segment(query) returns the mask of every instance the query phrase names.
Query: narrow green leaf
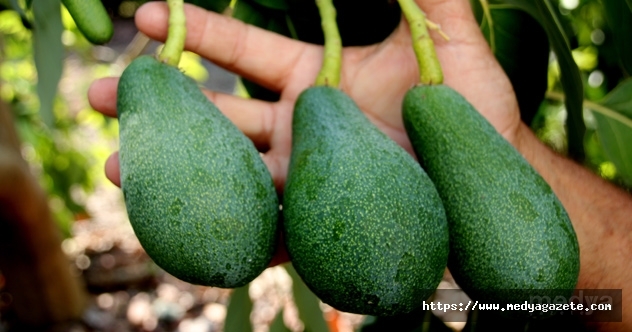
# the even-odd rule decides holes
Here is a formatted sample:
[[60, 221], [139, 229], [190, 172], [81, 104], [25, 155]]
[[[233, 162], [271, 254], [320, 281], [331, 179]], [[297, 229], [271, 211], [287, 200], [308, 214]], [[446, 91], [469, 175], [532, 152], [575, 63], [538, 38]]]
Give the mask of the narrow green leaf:
[[40, 103], [40, 114], [45, 124], [52, 128], [54, 122], [54, 117], [53, 106], [59, 81], [62, 73], [64, 50], [61, 40], [61, 36], [63, 29], [61, 18], [61, 5], [60, 0], [49, 0], [47, 1], [37, 1], [32, 4], [34, 19], [33, 39], [34, 59], [38, 75], [38, 79], [37, 90]]
[[626, 0], [627, 3], [630, 10], [631, 12], [632, 10], [632, 0]]
[[632, 120], [625, 118], [629, 121], [622, 121], [622, 118], [614, 116], [609, 112], [601, 112], [594, 110], [593, 114], [597, 123], [597, 134], [600, 144], [611, 162], [615, 165], [618, 174], [628, 186], [632, 186], [632, 143]]
[[632, 74], [632, 43], [630, 42], [632, 39], [632, 12], [628, 6], [632, 0], [628, 0], [628, 4], [627, 4], [620, 0], [603, 0], [602, 2], [606, 15], [605, 15], [607, 22], [611, 29], [615, 46], [618, 56], [619, 64], [628, 77]]
[[271, 324], [269, 330], [269, 332], [291, 332], [291, 331], [285, 324], [283, 318], [283, 309], [281, 309]]
[[249, 283], [248, 285], [234, 289], [231, 295], [229, 304], [228, 305], [226, 317], [224, 325], [224, 332], [248, 332], [253, 330], [250, 318], [252, 310], [253, 304], [249, 296]]
[[10, 0], [7, 2], [10, 2], [11, 8], [17, 12], [23, 19], [26, 17], [24, 10], [19, 3], [18, 0]]
[[614, 90], [613, 90], [601, 100], [600, 104], [616, 110], [627, 117], [632, 118], [632, 77], [620, 83]]
[[591, 109], [597, 123], [597, 136], [601, 146], [609, 160], [615, 165], [618, 174], [626, 185], [632, 186], [632, 79], [628, 79], [622, 83], [602, 100], [600, 104], [585, 103]]
[[285, 267], [288, 273], [292, 277], [293, 287], [292, 285], [294, 299], [299, 313], [299, 317], [303, 323], [306, 331], [313, 332], [329, 332], [328, 326], [324, 319], [322, 312], [319, 305], [319, 300], [304, 283], [291, 264], [287, 263]]
[[585, 125], [583, 121], [583, 85], [579, 69], [573, 58], [569, 45], [568, 40], [562, 28], [556, 13], [549, 0], [495, 0], [494, 3], [506, 4], [514, 6], [527, 12], [535, 18], [542, 26], [546, 32], [559, 64], [561, 75], [561, 82], [566, 96], [565, 100], [565, 104], [568, 115], [566, 124], [567, 130], [569, 154], [575, 160], [582, 161], [585, 156], [583, 144], [585, 131]]

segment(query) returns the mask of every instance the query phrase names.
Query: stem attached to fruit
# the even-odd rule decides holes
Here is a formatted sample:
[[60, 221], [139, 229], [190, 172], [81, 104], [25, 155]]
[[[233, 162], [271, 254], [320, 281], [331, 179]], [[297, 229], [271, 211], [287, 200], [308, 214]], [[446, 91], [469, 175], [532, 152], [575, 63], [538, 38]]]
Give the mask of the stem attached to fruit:
[[342, 43], [336, 20], [336, 10], [333, 4], [332, 0], [315, 0], [320, 13], [325, 42], [324, 47], [323, 65], [316, 79], [315, 86], [327, 86], [338, 87], [340, 82], [342, 55]]
[[418, 61], [420, 76], [420, 83], [428, 85], [435, 85], [443, 83], [443, 73], [435, 51], [434, 44], [428, 32], [425, 13], [420, 9], [414, 0], [398, 0], [400, 6], [405, 17], [409, 24], [414, 50]]
[[186, 21], [183, 6], [183, 0], [167, 0], [169, 11], [169, 21], [168, 36], [164, 46], [158, 57], [159, 60], [173, 66], [177, 66], [183, 51], [186, 37]]

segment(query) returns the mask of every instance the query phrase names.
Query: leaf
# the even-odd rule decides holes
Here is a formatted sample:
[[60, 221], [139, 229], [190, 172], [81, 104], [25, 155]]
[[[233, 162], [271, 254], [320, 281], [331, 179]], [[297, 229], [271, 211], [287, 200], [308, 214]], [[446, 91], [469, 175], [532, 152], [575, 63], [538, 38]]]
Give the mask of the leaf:
[[46, 1], [37, 1], [32, 4], [34, 19], [33, 40], [34, 58], [38, 76], [37, 90], [40, 103], [40, 114], [45, 124], [52, 128], [54, 122], [54, 117], [53, 106], [59, 81], [62, 73], [64, 50], [61, 40], [61, 36], [63, 29], [61, 18], [61, 5], [60, 0], [50, 0]]
[[550, 49], [546, 33], [537, 21], [527, 13], [522, 10], [496, 5], [489, 5], [489, 15], [483, 16], [483, 11], [479, 0], [473, 1], [474, 9], [479, 12], [479, 19], [482, 31], [492, 48], [494, 54], [512, 83], [518, 102], [523, 122], [530, 124], [535, 116], [544, 97], [547, 89], [547, 78]]
[[292, 287], [293, 291], [294, 300], [298, 309], [299, 317], [303, 323], [306, 331], [313, 332], [329, 332], [329, 329], [325, 321], [319, 305], [319, 300], [304, 283], [291, 264], [286, 264], [285, 268], [292, 279], [293, 283]]
[[285, 324], [283, 318], [283, 309], [281, 309], [271, 324], [269, 330], [269, 332], [291, 332], [291, 331]]
[[249, 283], [248, 285], [234, 289], [231, 295], [229, 304], [228, 305], [226, 317], [224, 325], [224, 332], [248, 332], [253, 330], [250, 318], [252, 310], [253, 304], [249, 296]]
[[587, 103], [597, 123], [597, 136], [601, 146], [609, 160], [615, 165], [618, 174], [626, 185], [632, 186], [632, 79], [628, 79], [622, 83], [602, 100], [600, 104]]
[[514, 6], [527, 12], [539, 22], [547, 33], [549, 40], [558, 60], [561, 73], [561, 82], [566, 96], [565, 100], [565, 104], [568, 115], [566, 124], [567, 130], [569, 154], [575, 160], [582, 161], [585, 156], [583, 144], [585, 129], [585, 125], [583, 121], [583, 85], [579, 69], [573, 58], [569, 45], [568, 40], [562, 28], [556, 13], [551, 4], [548, 0], [495, 0], [494, 3], [508, 4]]
[[626, 116], [632, 119], [632, 78], [629, 78], [621, 83], [613, 90], [607, 95], [604, 98], [600, 103], [601, 104], [608, 107], [616, 110]]
[[602, 2], [606, 14], [605, 16], [612, 33], [615, 46], [618, 56], [619, 64], [628, 77], [632, 74], [632, 43], [629, 42], [632, 40], [632, 12], [628, 6], [632, 0], [628, 0], [628, 4], [627, 4], [620, 0], [603, 0]]
[[24, 21], [26, 18], [26, 14], [24, 11], [24, 10], [17, 0], [9, 0], [6, 2], [10, 2], [11, 8], [17, 12]]

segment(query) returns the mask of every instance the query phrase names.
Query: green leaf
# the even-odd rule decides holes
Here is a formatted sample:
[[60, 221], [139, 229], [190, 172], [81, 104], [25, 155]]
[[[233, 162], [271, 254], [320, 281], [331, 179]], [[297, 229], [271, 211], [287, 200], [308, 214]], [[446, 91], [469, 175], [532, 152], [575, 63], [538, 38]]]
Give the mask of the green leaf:
[[608, 107], [616, 110], [626, 116], [632, 119], [632, 78], [629, 78], [621, 83], [613, 90], [607, 95], [604, 98], [600, 103], [601, 104]]
[[585, 156], [583, 144], [585, 131], [585, 125], [583, 121], [583, 85], [580, 72], [572, 56], [568, 41], [557, 16], [556, 12], [551, 4], [549, 0], [495, 0], [494, 3], [508, 4], [514, 6], [527, 12], [539, 22], [547, 33], [549, 40], [558, 60], [561, 74], [561, 82], [566, 96], [565, 100], [565, 104], [568, 115], [566, 124], [567, 130], [569, 154], [575, 160], [582, 161]]
[[40, 103], [40, 113], [43, 120], [49, 127], [53, 127], [54, 121], [53, 104], [57, 91], [58, 84], [62, 73], [64, 50], [61, 40], [61, 36], [63, 29], [61, 18], [61, 5], [60, 0], [49, 0], [47, 1], [37, 1], [32, 4], [34, 19], [33, 40], [34, 58], [38, 76], [37, 90]]
[[619, 64], [626, 74], [628, 76], [632, 75], [632, 43], [630, 42], [632, 39], [632, 12], [628, 6], [632, 0], [628, 0], [628, 4], [627, 4], [620, 0], [604, 0], [602, 1], [606, 15], [606, 19], [611, 29], [615, 45], [618, 55]]
[[230, 0], [185, 0], [186, 3], [194, 4], [195, 5], [206, 9], [212, 11], [216, 12], [221, 13], [229, 6], [230, 2]]
[[632, 10], [632, 0], [626, 0], [627, 3], [630, 10], [631, 12]]
[[294, 300], [298, 309], [299, 317], [305, 326], [305, 330], [311, 332], [329, 332], [329, 329], [325, 321], [319, 305], [319, 300], [304, 283], [291, 264], [288, 263], [284, 266], [288, 273], [292, 277], [293, 287], [292, 285]]
[[535, 116], [544, 97], [547, 89], [547, 79], [549, 56], [550, 51], [548, 39], [546, 33], [539, 23], [525, 11], [498, 5], [489, 5], [489, 15], [485, 15], [479, 0], [474, 0], [473, 5], [476, 12], [477, 12], [482, 31], [502, 67], [509, 78], [516, 94], [523, 122], [530, 124]]
[[615, 165], [618, 174], [626, 185], [632, 186], [632, 79], [628, 79], [622, 83], [602, 100], [600, 104], [587, 103], [586, 106], [591, 109], [597, 124], [597, 136], [601, 146], [609, 160]]
[[269, 330], [269, 332], [291, 332], [291, 331], [285, 324], [283, 318], [283, 309], [281, 309], [271, 324]]
[[253, 305], [249, 295], [249, 283], [248, 285], [234, 289], [231, 295], [229, 304], [228, 305], [226, 317], [224, 325], [224, 332], [248, 332], [253, 330], [250, 317]]
[[9, 3], [10, 1], [11, 8], [17, 12], [21, 17], [23, 19], [27, 18], [26, 17], [26, 13], [24, 11], [24, 10], [19, 3], [18, 0], [8, 0]]

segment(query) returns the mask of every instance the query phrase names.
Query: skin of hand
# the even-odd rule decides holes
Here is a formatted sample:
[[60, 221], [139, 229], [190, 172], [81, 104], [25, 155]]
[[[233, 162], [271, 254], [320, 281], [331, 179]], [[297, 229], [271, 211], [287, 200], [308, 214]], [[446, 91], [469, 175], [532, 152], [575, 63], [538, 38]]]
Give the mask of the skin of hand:
[[[417, 0], [419, 5], [433, 22], [438, 23], [451, 40], [447, 42], [435, 32], [431, 32], [444, 73], [445, 83], [460, 93], [511, 143], [518, 149], [551, 186], [569, 213], [579, 240], [581, 267], [578, 288], [623, 289], [624, 299], [632, 296], [628, 291], [632, 279], [624, 278], [631, 273], [632, 247], [630, 217], [632, 213], [632, 197], [582, 167], [556, 154], [541, 143], [520, 118], [518, 106], [511, 84], [491, 52], [473, 16], [468, 0]], [[281, 94], [280, 101], [272, 103], [207, 91], [203, 91], [260, 149], [268, 149], [263, 158], [271, 173], [278, 191], [283, 191], [291, 149], [291, 122], [294, 102], [302, 91], [312, 85], [322, 63], [322, 47], [290, 39], [190, 5], [185, 5], [188, 33], [185, 47], [224, 68]], [[402, 122], [401, 107], [404, 94], [418, 82], [418, 70], [406, 22], [403, 18], [397, 29], [383, 43], [362, 47], [346, 47], [343, 52], [342, 78], [340, 88], [353, 98], [371, 121], [414, 156]], [[154, 39], [164, 42], [167, 32], [168, 9], [164, 3], [146, 3], [136, 12], [136, 24], [140, 31]], [[117, 78], [105, 78], [94, 82], [87, 95], [94, 109], [107, 115], [116, 116], [116, 98]], [[118, 157], [115, 152], [106, 163], [106, 175], [115, 185], [120, 185]], [[632, 311], [624, 307], [623, 322], [595, 326], [604, 331], [630, 330], [625, 317], [632, 317]], [[281, 247], [271, 265], [288, 261], [287, 255]]]

